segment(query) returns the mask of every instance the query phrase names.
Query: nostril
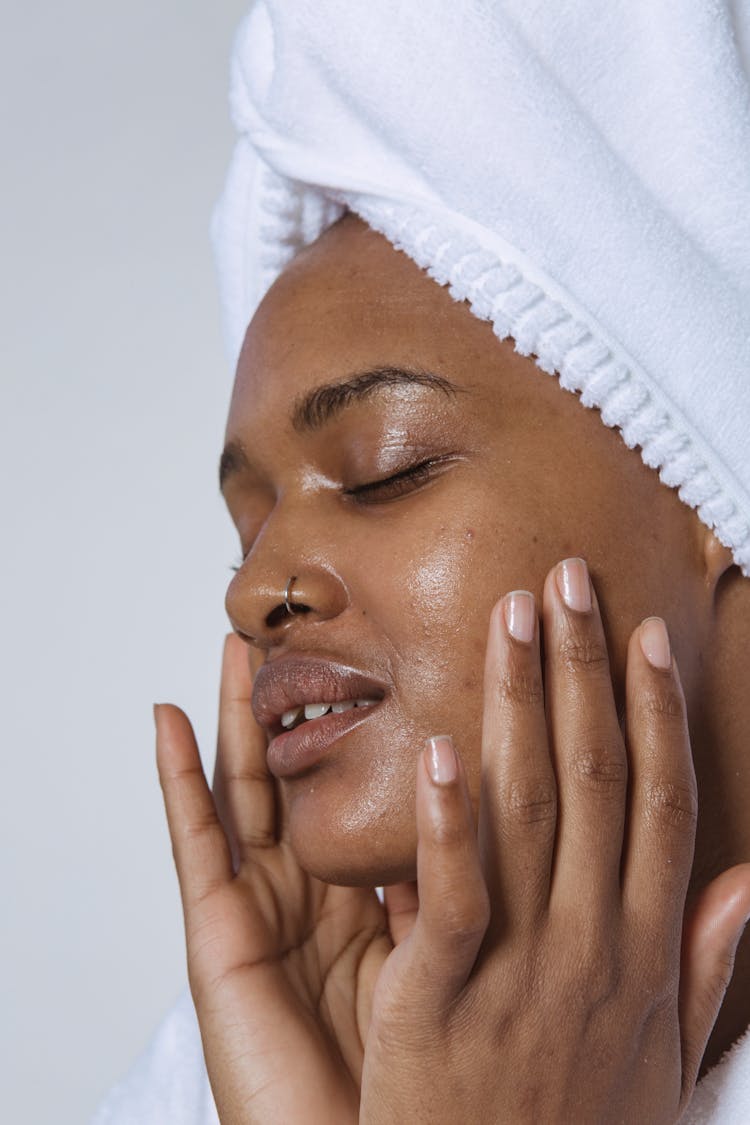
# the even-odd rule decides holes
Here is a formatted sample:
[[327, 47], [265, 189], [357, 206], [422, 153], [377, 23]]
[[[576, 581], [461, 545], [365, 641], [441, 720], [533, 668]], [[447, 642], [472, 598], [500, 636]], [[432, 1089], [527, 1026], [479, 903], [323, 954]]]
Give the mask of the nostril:
[[303, 604], [294, 603], [293, 608], [291, 615], [283, 603], [278, 605], [266, 616], [265, 623], [268, 628], [273, 628], [281, 624], [287, 619], [294, 617], [303, 615], [311, 612], [311, 607]]

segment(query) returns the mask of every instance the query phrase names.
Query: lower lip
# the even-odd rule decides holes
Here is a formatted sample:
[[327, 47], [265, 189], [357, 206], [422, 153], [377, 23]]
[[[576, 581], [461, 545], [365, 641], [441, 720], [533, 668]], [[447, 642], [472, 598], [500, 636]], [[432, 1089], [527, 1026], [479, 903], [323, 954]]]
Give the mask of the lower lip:
[[331, 712], [320, 718], [306, 721], [294, 729], [276, 736], [270, 742], [267, 751], [267, 761], [270, 772], [278, 778], [289, 777], [303, 772], [318, 763], [334, 742], [369, 718], [378, 709], [379, 703], [365, 708], [354, 708], [338, 714]]

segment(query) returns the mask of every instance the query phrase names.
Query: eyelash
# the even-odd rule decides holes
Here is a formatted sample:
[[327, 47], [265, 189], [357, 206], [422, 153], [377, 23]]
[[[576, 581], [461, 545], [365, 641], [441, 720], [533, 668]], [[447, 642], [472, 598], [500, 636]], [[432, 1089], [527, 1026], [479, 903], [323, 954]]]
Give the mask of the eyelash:
[[[365, 504], [377, 502], [382, 498], [382, 493], [387, 493], [386, 500], [394, 499], [411, 491], [429, 478], [434, 468], [438, 462], [433, 459], [420, 462], [386, 478], [370, 482], [344, 491], [345, 495], [353, 498], [356, 502]], [[377, 496], [378, 500], [367, 500], [368, 496]]]
[[[343, 494], [357, 503], [365, 505], [380, 502], [383, 498], [383, 493], [387, 493], [385, 501], [395, 499], [410, 492], [429, 479], [435, 467], [441, 462], [437, 459], [429, 459], [418, 463], [388, 477], [361, 485], [354, 488], [344, 490]], [[241, 556], [236, 563], [230, 566], [231, 571], [237, 572], [245, 561]], [[370, 495], [374, 499], [367, 499]]]

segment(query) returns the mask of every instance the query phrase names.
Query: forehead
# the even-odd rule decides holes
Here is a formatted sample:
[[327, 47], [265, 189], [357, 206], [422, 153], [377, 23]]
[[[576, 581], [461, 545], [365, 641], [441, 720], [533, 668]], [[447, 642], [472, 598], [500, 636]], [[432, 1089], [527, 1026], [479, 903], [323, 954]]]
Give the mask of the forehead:
[[260, 413], [270, 397], [293, 397], [316, 385], [375, 364], [437, 368], [454, 374], [474, 368], [481, 354], [496, 361], [502, 347], [488, 324], [482, 322], [383, 237], [352, 216], [346, 217], [296, 257], [265, 296], [249, 328], [238, 366], [232, 410], [251, 401]]
[[249, 327], [239, 363], [225, 437], [269, 462], [297, 456], [292, 422], [293, 406], [320, 386], [348, 378], [354, 372], [389, 366], [435, 372], [469, 393], [455, 400], [469, 427], [521, 482], [529, 472], [549, 491], [561, 477], [560, 465], [575, 451], [574, 476], [585, 475], [584, 461], [593, 473], [603, 512], [611, 510], [613, 491], [627, 485], [631, 495], [663, 490], [658, 477], [610, 426], [603, 425], [598, 411], [582, 407], [578, 395], [563, 389], [558, 379], [539, 368], [532, 357], [519, 354], [511, 338], [498, 340], [490, 323], [480, 319], [406, 256], [356, 218], [348, 216], [295, 258], [268, 292]]

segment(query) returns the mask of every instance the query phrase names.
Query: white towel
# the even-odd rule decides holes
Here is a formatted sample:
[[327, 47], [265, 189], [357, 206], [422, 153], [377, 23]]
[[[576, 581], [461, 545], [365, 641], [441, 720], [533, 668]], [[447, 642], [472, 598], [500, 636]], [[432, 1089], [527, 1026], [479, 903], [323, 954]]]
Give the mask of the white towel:
[[147, 1047], [124, 1078], [110, 1090], [92, 1117], [90, 1125], [220, 1125], [206, 1070], [198, 1023], [190, 993], [186, 989], [174, 1007], [164, 1018]]
[[719, 1063], [699, 1083], [686, 1115], [681, 1119], [680, 1125], [750, 1125], [750, 1029], [727, 1053]]
[[[175, 1007], [165, 1018], [147, 1050], [123, 1081], [112, 1090], [93, 1117], [90, 1125], [218, 1125], [218, 1119], [203, 1058], [199, 1029], [190, 995], [186, 992]], [[681, 1120], [681, 1125], [747, 1125], [750, 1121], [750, 1030], [699, 1084], [686, 1116]]]
[[247, 323], [267, 288], [292, 256], [349, 207], [382, 233], [505, 337], [593, 408], [644, 458], [732, 551], [744, 574], [750, 576], [750, 8], [747, 0], [636, 0], [607, 4], [599, 0], [419, 0], [256, 0], [235, 41], [230, 95], [239, 139], [213, 225], [230, 354], [236, 358]]

